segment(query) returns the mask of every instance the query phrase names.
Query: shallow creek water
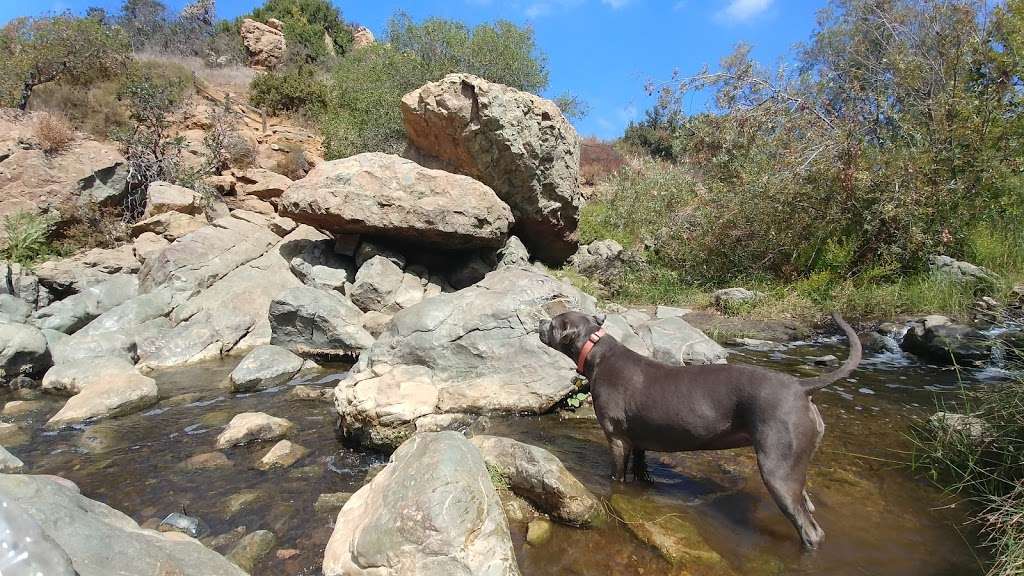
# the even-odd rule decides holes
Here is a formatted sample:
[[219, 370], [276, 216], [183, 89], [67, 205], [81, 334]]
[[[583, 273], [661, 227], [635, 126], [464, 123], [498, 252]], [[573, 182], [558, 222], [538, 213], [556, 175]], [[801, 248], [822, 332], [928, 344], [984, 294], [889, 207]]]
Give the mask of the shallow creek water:
[[[809, 490], [827, 537], [821, 551], [802, 555], [796, 535], [763, 488], [750, 449], [708, 453], [647, 455], [655, 482], [615, 486], [608, 477], [609, 463], [606, 445], [595, 420], [585, 415], [488, 418], [479, 431], [509, 436], [550, 449], [599, 497], [625, 496], [687, 521], [736, 574], [895, 575], [957, 576], [983, 573], [972, 552], [971, 538], [955, 528], [964, 511], [899, 465], [910, 446], [904, 435], [912, 417], [928, 413], [945, 394], [951, 401], [960, 385], [955, 371], [922, 365], [896, 353], [871, 356], [853, 378], [815, 394], [828, 430], [812, 466]], [[223, 361], [156, 373], [163, 401], [148, 411], [75, 430], [44, 434], [40, 425], [60, 407], [60, 400], [45, 397], [23, 414], [1, 418], [20, 425], [25, 434], [3, 439], [34, 473], [59, 474], [77, 483], [85, 495], [109, 504], [144, 524], [182, 510], [205, 521], [210, 538], [244, 526], [248, 531], [267, 529], [278, 535], [277, 549], [299, 551], [285, 560], [272, 553], [253, 571], [254, 576], [319, 574], [320, 563], [338, 508], [313, 508], [320, 494], [355, 491], [387, 458], [341, 448], [334, 436], [334, 412], [330, 403], [292, 399], [287, 392], [297, 383], [330, 388], [344, 374], [340, 370], [309, 376], [279, 388], [246, 395], [231, 395], [223, 386], [235, 361]], [[703, 574], [683, 566], [673, 566], [614, 519], [586, 531], [556, 525], [552, 538], [539, 547], [525, 544], [526, 525], [511, 524], [518, 560], [525, 576], [580, 574]], [[289, 437], [312, 452], [289, 469], [264, 472], [252, 468], [272, 444], [258, 443], [226, 450], [231, 466], [193, 471], [182, 464], [192, 456], [213, 451], [216, 435], [233, 415], [247, 411], [262, 411], [294, 421], [297, 430]], [[804, 357], [833, 353], [845, 358], [845, 345], [827, 341], [792, 347], [778, 354], [735, 349], [730, 361], [762, 364], [797, 373], [806, 373]], [[989, 373], [962, 373], [969, 386], [984, 382]]]

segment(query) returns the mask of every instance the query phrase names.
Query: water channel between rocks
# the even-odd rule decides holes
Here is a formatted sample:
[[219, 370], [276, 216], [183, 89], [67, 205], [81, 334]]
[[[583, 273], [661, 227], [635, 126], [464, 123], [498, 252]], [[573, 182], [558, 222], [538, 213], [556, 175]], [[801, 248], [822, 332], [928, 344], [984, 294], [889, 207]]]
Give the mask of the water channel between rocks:
[[[820, 551], [802, 555], [796, 535], [763, 488], [751, 449], [685, 454], [648, 454], [655, 481], [651, 484], [614, 485], [608, 478], [609, 463], [606, 445], [595, 420], [582, 412], [574, 417], [490, 417], [482, 427], [488, 434], [504, 435], [547, 448], [602, 499], [618, 496], [664, 513], [662, 519], [684, 519], [736, 574], [911, 575], [951, 576], [983, 573], [972, 551], [971, 537], [956, 529], [964, 511], [899, 465], [910, 445], [904, 436], [911, 418], [929, 412], [943, 398], [953, 399], [960, 385], [955, 371], [920, 364], [898, 355], [871, 356], [851, 378], [814, 395], [827, 425], [826, 437], [812, 465], [809, 489], [827, 538]], [[42, 423], [60, 408], [62, 399], [44, 396], [25, 413], [2, 420], [17, 423], [25, 433], [3, 440], [34, 474], [57, 474], [78, 483], [84, 495], [106, 503], [147, 524], [183, 509], [209, 527], [207, 540], [239, 528], [274, 531], [283, 554], [272, 553], [253, 571], [254, 576], [319, 574], [323, 552], [339, 508], [316, 503], [319, 495], [355, 491], [387, 457], [343, 448], [335, 439], [332, 403], [294, 399], [288, 392], [296, 383], [332, 388], [343, 373], [341, 368], [266, 391], [232, 396], [223, 386], [237, 359], [155, 373], [163, 401], [147, 411], [75, 430], [42, 432]], [[615, 519], [589, 531], [557, 526], [548, 542], [538, 546], [525, 544], [525, 525], [510, 524], [523, 575], [699, 574], [682, 565], [672, 566]], [[257, 443], [225, 450], [230, 465], [194, 470], [183, 463], [191, 457], [214, 451], [215, 437], [232, 416], [250, 410], [290, 419], [297, 425], [289, 439], [310, 449], [310, 454], [288, 469], [261, 472], [253, 466], [273, 444]], [[729, 362], [751, 362], [797, 372], [806, 357], [832, 353], [845, 358], [845, 345], [825, 341], [771, 354], [735, 348]], [[961, 374], [967, 385], [981, 385], [985, 372]], [[217, 550], [230, 549], [230, 538], [221, 538]]]

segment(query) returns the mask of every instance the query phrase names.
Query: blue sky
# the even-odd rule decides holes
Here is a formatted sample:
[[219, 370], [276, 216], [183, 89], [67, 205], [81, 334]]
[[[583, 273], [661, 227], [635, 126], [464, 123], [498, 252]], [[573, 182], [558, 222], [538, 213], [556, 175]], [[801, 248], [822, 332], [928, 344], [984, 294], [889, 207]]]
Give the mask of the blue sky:
[[[675, 69], [685, 74], [697, 71], [705, 64], [715, 65], [740, 40], [753, 44], [755, 57], [764, 63], [775, 63], [790, 56], [793, 44], [807, 40], [814, 29], [815, 15], [827, 0], [429, 0], [405, 1], [379, 0], [333, 0], [346, 19], [367, 26], [379, 37], [390, 14], [402, 9], [417, 19], [434, 16], [456, 19], [472, 24], [502, 18], [534, 26], [539, 46], [549, 57], [550, 85], [545, 95], [553, 97], [568, 90], [582, 97], [592, 107], [589, 116], [576, 124], [581, 134], [609, 138], [620, 136], [630, 120], [640, 118], [651, 103], [644, 91], [645, 81], [667, 81]], [[81, 12], [88, 6], [101, 6], [115, 11], [122, 0], [58, 0], [53, 3], [0, 0], [0, 23], [17, 16], [67, 10]], [[250, 10], [262, 0], [217, 0], [218, 16], [231, 19]], [[687, 103], [691, 111], [699, 111], [707, 104], [698, 96]], [[164, 0], [169, 7], [180, 10], [187, 0]]]

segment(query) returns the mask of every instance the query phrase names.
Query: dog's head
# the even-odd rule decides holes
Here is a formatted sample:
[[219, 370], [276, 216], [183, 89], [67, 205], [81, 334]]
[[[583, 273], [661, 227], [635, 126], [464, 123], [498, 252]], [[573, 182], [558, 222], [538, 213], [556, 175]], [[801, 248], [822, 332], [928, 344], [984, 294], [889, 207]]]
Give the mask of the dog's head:
[[550, 320], [541, 320], [539, 328], [539, 335], [542, 342], [548, 346], [563, 353], [575, 361], [588, 338], [602, 326], [605, 320], [605, 315], [594, 316], [572, 311], [559, 314]]

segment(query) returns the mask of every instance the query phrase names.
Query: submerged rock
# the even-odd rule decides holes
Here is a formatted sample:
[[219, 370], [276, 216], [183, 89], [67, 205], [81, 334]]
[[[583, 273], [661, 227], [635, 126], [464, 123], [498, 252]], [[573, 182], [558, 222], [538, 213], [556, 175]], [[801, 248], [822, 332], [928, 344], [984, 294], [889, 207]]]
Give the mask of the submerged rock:
[[0, 473], [9, 474], [20, 473], [24, 471], [24, 463], [18, 458], [12, 454], [4, 447], [0, 445]]
[[244, 392], [273, 387], [286, 383], [296, 375], [307, 363], [302, 358], [281, 347], [272, 345], [263, 345], [255, 348], [247, 354], [231, 373], [229, 377], [232, 391], [239, 392]]
[[498, 497], [479, 452], [460, 433], [440, 432], [416, 435], [396, 450], [388, 466], [351, 497], [338, 516], [335, 529], [326, 548], [323, 565], [324, 576], [409, 576], [420, 574], [515, 576], [519, 574], [508, 526]]
[[544, 544], [549, 540], [552, 534], [553, 526], [551, 522], [543, 518], [539, 518], [529, 522], [527, 529], [526, 541], [531, 545], [535, 546]]
[[130, 371], [112, 372], [95, 381], [82, 386], [80, 392], [68, 400], [63, 408], [46, 423], [47, 428], [57, 428], [86, 421], [99, 420], [133, 413], [156, 403], [159, 399], [158, 389], [154, 379], [144, 376], [133, 369]]
[[559, 459], [545, 449], [522, 443], [512, 439], [492, 436], [474, 436], [470, 442], [477, 447], [488, 466], [501, 472], [513, 492], [529, 501], [540, 510], [560, 522], [575, 526], [588, 526], [600, 516], [601, 506], [596, 497], [566, 469]]
[[275, 535], [271, 532], [266, 530], [259, 530], [246, 535], [237, 543], [227, 555], [226, 558], [247, 572], [251, 572], [258, 563], [273, 549], [277, 542]]
[[293, 428], [293, 424], [286, 419], [274, 417], [261, 412], [249, 412], [236, 415], [229, 423], [224, 431], [217, 437], [216, 448], [221, 449], [252, 441], [263, 441], [279, 439], [284, 436]]
[[307, 448], [291, 442], [287, 440], [281, 440], [270, 449], [257, 464], [257, 468], [261, 470], [268, 470], [274, 468], [287, 468], [306, 456], [310, 452]]
[[0, 492], [4, 501], [10, 505], [2, 508], [5, 517], [18, 521], [9, 525], [31, 525], [40, 536], [39, 543], [49, 549], [45, 552], [35, 548], [40, 560], [63, 560], [72, 562], [76, 572], [45, 571], [46, 576], [76, 573], [80, 576], [109, 576], [113, 574], [130, 574], [134, 576], [246, 576], [243, 571], [197, 541], [187, 538], [169, 538], [157, 532], [143, 529], [128, 516], [99, 502], [83, 497], [69, 481], [46, 476], [0, 475]]
[[176, 512], [170, 514], [161, 521], [157, 529], [162, 532], [179, 532], [187, 535], [193, 538], [198, 538], [208, 532], [208, 528], [199, 518]]

